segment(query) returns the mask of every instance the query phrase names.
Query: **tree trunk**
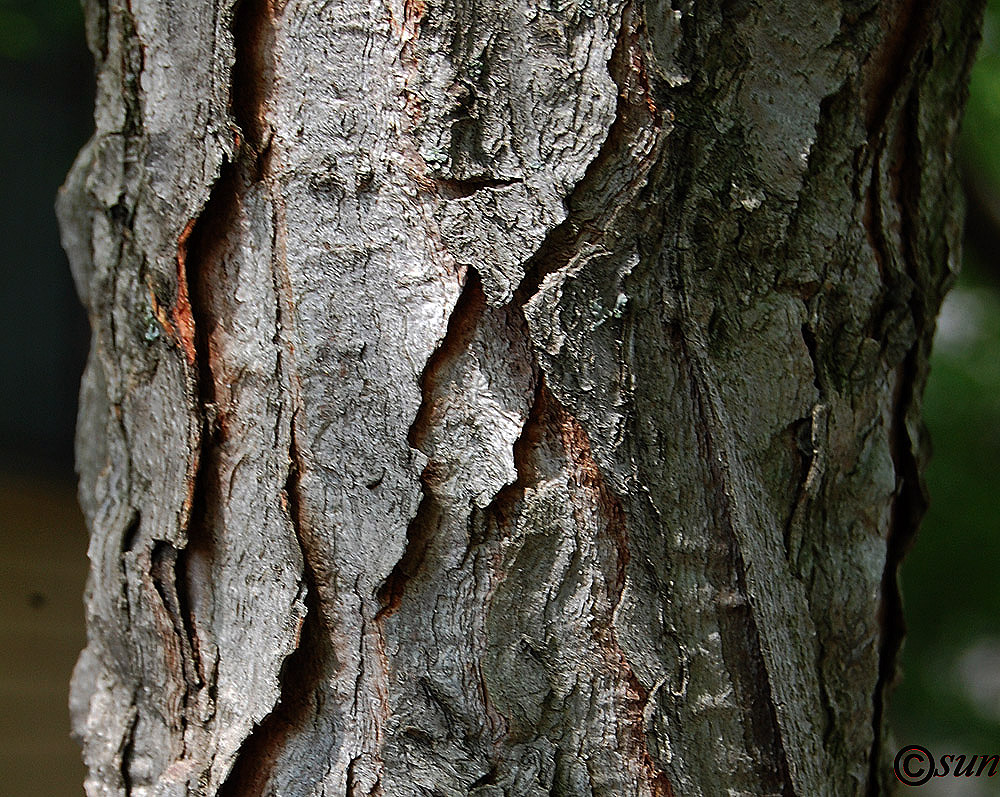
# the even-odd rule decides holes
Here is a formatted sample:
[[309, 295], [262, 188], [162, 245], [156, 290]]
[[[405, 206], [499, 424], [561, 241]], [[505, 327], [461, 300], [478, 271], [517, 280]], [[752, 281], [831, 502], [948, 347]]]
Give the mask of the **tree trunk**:
[[884, 704], [903, 630], [895, 572], [924, 508], [920, 401], [937, 307], [959, 263], [960, 202], [951, 156], [981, 9], [974, 3], [854, 0], [780, 3], [613, 0], [541, 2], [225, 0], [88, 0], [88, 34], [98, 69], [97, 131], [71, 171], [58, 203], [66, 248], [94, 330], [77, 428], [81, 500], [91, 529], [88, 640], [73, 677], [72, 713], [88, 767], [87, 794], [96, 795], [606, 795], [875, 795], [885, 790]]

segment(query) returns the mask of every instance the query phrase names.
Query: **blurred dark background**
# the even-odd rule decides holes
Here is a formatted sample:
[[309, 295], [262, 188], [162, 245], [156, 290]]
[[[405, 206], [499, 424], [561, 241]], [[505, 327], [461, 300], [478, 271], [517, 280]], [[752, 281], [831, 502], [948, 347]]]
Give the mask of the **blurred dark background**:
[[72, 449], [77, 390], [88, 343], [88, 327], [61, 250], [53, 208], [54, 196], [76, 153], [92, 132], [93, 66], [83, 38], [83, 22], [78, 0], [0, 0], [0, 100], [4, 122], [0, 127], [0, 276], [0, 542], [0, 793], [22, 797], [65, 797], [82, 795], [84, 771], [77, 746], [69, 737], [67, 684], [76, 655], [85, 642], [82, 594], [87, 566], [87, 537], [75, 500]]
[[[77, 390], [89, 332], [60, 245], [52, 206], [57, 188], [92, 129], [93, 76], [77, 0], [0, 0], [0, 75], [4, 120], [0, 145], [0, 218], [4, 223], [0, 317], [5, 334], [0, 337], [0, 783], [0, 792], [27, 797], [82, 795], [83, 770], [77, 747], [68, 737], [67, 684], [75, 657], [84, 643], [82, 595], [86, 570], [86, 534], [75, 503], [72, 449]], [[961, 160], [969, 204], [965, 271], [942, 311], [926, 399], [926, 416], [936, 452], [928, 475], [932, 507], [902, 575], [909, 634], [903, 653], [903, 676], [893, 698], [891, 717], [897, 744], [922, 744], [935, 752], [1000, 753], [1000, 478], [1000, 54], [1000, 0], [991, 1], [963, 134]], [[1000, 793], [985, 780], [947, 778], [924, 786], [924, 794], [974, 797]]]
[[72, 432], [75, 414], [75, 397], [88, 338], [86, 319], [77, 300], [60, 245], [52, 207], [56, 191], [77, 152], [92, 131], [93, 66], [82, 35], [82, 17], [77, 0], [0, 0], [0, 82], [4, 121], [0, 141], [3, 180], [0, 189], [0, 215], [6, 227], [2, 240], [3, 283], [0, 292], [0, 317], [5, 334], [0, 337], [0, 371], [4, 388], [0, 393], [0, 464], [17, 472], [27, 468], [65, 479], [72, 474]]

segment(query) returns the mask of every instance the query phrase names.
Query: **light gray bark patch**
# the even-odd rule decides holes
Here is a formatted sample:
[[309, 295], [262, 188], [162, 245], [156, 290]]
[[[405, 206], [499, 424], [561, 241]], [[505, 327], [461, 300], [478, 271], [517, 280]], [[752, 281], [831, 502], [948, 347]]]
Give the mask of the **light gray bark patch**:
[[615, 117], [616, 97], [607, 67], [614, 46], [623, 4], [618, 2], [555, 5], [524, 0], [514, 4], [480, 3], [428, 3], [421, 19], [413, 55], [422, 68], [406, 88], [418, 116], [414, 131], [418, 150], [431, 175], [445, 180], [517, 181], [517, 184], [443, 202], [437, 213], [444, 242], [457, 262], [478, 269], [490, 304], [505, 304], [523, 276], [524, 266], [548, 233], [567, 217], [566, 199], [597, 155]]
[[477, 273], [470, 272], [462, 298], [453, 312], [449, 332], [422, 376], [423, 403], [409, 433], [411, 444], [429, 457], [423, 478], [434, 483], [434, 493], [442, 498], [481, 509], [490, 505], [499, 491], [517, 478], [512, 449], [527, 417], [534, 388], [534, 365], [526, 340], [524, 324], [515, 307], [497, 308], [489, 307]]
[[420, 13], [415, 4], [393, 4], [388, 9], [357, 3], [318, 5], [290, 2], [275, 17], [273, 42], [276, 72], [265, 118], [274, 130], [271, 146], [281, 288], [287, 299], [283, 321], [294, 374], [299, 530], [314, 578], [323, 637], [329, 648], [315, 698], [316, 706], [338, 706], [335, 726], [317, 707], [317, 719], [291, 731], [274, 770], [273, 789], [287, 789], [298, 762], [313, 758], [318, 745], [328, 752], [327, 765], [309, 773], [313, 790], [367, 793], [381, 781], [383, 727], [388, 715], [384, 643], [374, 621], [380, 607], [375, 593], [404, 554], [407, 530], [421, 502], [420, 475], [427, 457], [407, 445], [407, 432], [421, 405], [420, 374], [443, 337], [464, 276], [442, 248], [433, 211], [438, 198], [407, 133], [411, 125], [404, 88], [414, 68], [408, 53]]
[[607, 70], [622, 4], [602, 2], [556, 6], [524, 0], [511, 6], [488, 2], [447, 4], [434, 2], [426, 3], [413, 53], [421, 71], [407, 87], [419, 105], [420, 115], [415, 131], [420, 153], [434, 175], [459, 180], [488, 177], [498, 179], [540, 177], [556, 196], [566, 196], [595, 156], [614, 117], [615, 91]]
[[625, 521], [617, 498], [607, 489], [583, 429], [542, 386], [519, 449], [519, 493], [509, 497], [509, 508], [496, 507], [501, 561], [487, 620], [488, 647], [483, 667], [490, 699], [507, 722], [500, 766], [491, 781], [504, 786], [517, 774], [516, 752], [527, 747], [552, 758], [555, 780], [567, 785], [585, 775], [586, 795], [669, 795], [671, 788], [647, 751], [645, 710], [649, 694], [639, 685], [616, 640], [611, 620], [621, 598], [629, 553]]
[[499, 307], [507, 303], [523, 276], [525, 263], [536, 250], [548, 232], [565, 218], [560, 196], [549, 193], [541, 203], [536, 199], [547, 187], [531, 185], [535, 181], [530, 179], [507, 187], [480, 190], [470, 196], [446, 201], [441, 212], [441, 235], [458, 264], [481, 271], [484, 291], [490, 303]]
[[[401, 152], [385, 134], [389, 123], [401, 129], [407, 124], [401, 91], [405, 74], [398, 62], [401, 43], [384, 20], [371, 30], [358, 23], [369, 14], [365, 8], [327, 6], [323, 9], [300, 9], [315, 32], [315, 58], [304, 56], [298, 30], [286, 30], [279, 19], [275, 42], [279, 62], [304, 81], [305, 90], [279, 76], [274, 100], [275, 158], [282, 245], [292, 303], [290, 323], [302, 409], [297, 421], [302, 455], [309, 464], [304, 479], [304, 505], [318, 527], [327, 527], [338, 552], [330, 556], [349, 585], [359, 575], [373, 591], [388, 574], [402, 550], [406, 526], [417, 508], [422, 457], [410, 451], [405, 436], [420, 403], [418, 380], [425, 362], [442, 337], [460, 287], [459, 276], [429, 235], [414, 235], [414, 230], [429, 227], [431, 199], [409, 173], [399, 171]], [[359, 70], [353, 59], [368, 48], [371, 71]], [[350, 139], [332, 135], [340, 128], [356, 132]], [[374, 168], [370, 181], [358, 183], [357, 175]], [[385, 539], [387, 518], [392, 518], [393, 532]], [[365, 486], [381, 478], [377, 490]], [[360, 165], [361, 152], [371, 160]]]
[[[501, 722], [486, 699], [480, 667], [486, 605], [492, 582], [490, 544], [483, 545], [484, 510], [519, 477], [514, 460], [514, 446], [525, 424], [534, 392], [535, 370], [518, 307], [489, 307], [477, 274], [471, 272], [441, 345], [430, 360], [421, 381], [424, 399], [410, 432], [410, 442], [429, 458], [422, 475], [424, 498], [408, 532], [408, 548], [381, 591], [383, 607], [377, 619], [389, 661], [389, 700], [392, 718], [387, 726], [385, 789], [396, 792], [412, 782], [431, 790], [447, 785], [462, 794], [494, 766], [492, 751]], [[432, 639], [430, 650], [409, 645], [411, 639]]]

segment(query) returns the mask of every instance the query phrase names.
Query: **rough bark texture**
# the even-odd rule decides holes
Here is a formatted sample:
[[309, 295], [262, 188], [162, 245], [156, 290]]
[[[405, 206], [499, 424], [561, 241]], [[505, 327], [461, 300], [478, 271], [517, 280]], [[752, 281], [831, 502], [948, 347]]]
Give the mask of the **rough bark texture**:
[[884, 791], [884, 705], [902, 632], [895, 571], [923, 510], [920, 398], [937, 307], [958, 265], [959, 197], [950, 160], [978, 23], [977, 3], [852, 0], [757, 2], [362, 0], [88, 0], [88, 34], [98, 67], [97, 131], [75, 165], [58, 202], [66, 248], [94, 330], [82, 391], [78, 440], [81, 498], [91, 530], [88, 643], [74, 674], [72, 712], [89, 770], [87, 794], [97, 795], [533, 795], [873, 795]]

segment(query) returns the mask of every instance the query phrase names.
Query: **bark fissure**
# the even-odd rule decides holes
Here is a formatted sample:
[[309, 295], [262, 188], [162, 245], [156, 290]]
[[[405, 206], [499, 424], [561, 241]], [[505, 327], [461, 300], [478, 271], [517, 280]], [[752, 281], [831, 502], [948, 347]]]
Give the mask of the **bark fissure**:
[[802, 338], [808, 352], [818, 396], [809, 417], [796, 424], [795, 443], [801, 462], [800, 476], [797, 480], [796, 496], [784, 528], [783, 537], [786, 556], [793, 572], [802, 580], [803, 574], [797, 560], [803, 540], [803, 529], [810, 506], [819, 493], [825, 465], [822, 443], [824, 434], [821, 426], [828, 411], [822, 366], [820, 361], [815, 330], [807, 321], [801, 325]]
[[234, 13], [232, 28], [235, 46], [234, 66], [232, 70], [230, 100], [231, 112], [236, 124], [257, 157], [266, 149], [270, 138], [270, 130], [266, 116], [267, 101], [273, 88], [275, 76], [274, 51], [274, 9], [272, 0], [238, 0]]
[[480, 177], [461, 179], [438, 178], [434, 181], [438, 195], [445, 201], [452, 199], [468, 197], [481, 190], [495, 188], [501, 188], [524, 183], [523, 178], [498, 178]]
[[918, 0], [896, 0], [885, 8], [882, 23], [888, 32], [880, 47], [864, 67], [866, 82], [862, 94], [866, 101], [865, 121], [870, 139], [884, 128], [899, 98], [900, 88], [913, 81], [912, 68], [918, 54], [923, 49], [928, 37], [929, 22], [936, 18], [939, 1], [925, 2]]
[[747, 588], [743, 533], [738, 527], [742, 521], [734, 514], [732, 492], [735, 488], [726, 444], [718, 441], [720, 422], [698, 355], [687, 342], [682, 331], [678, 330], [678, 344], [684, 360], [688, 363], [688, 376], [699, 421], [697, 428], [712, 485], [711, 504], [716, 530], [723, 535], [724, 556], [717, 587], [725, 598], [718, 607], [717, 620], [723, 641], [723, 652], [736, 697], [743, 713], [748, 746], [757, 752], [754, 758], [762, 786], [769, 793], [780, 791], [783, 797], [794, 797], [797, 793], [792, 781], [780, 722], [776, 710], [770, 672], [766, 663], [753, 599]]
[[[672, 128], [672, 112], [659, 110], [651, 94], [640, 37], [641, 21], [630, 2], [621, 11], [621, 24], [608, 65], [609, 72], [618, 89], [615, 117], [597, 154], [565, 201], [569, 216], [547, 235], [528, 262], [510, 303], [528, 329], [525, 308], [537, 297], [550, 276], [567, 269], [587, 251], [599, 250], [619, 219], [629, 215]], [[498, 495], [489, 509], [499, 528], [511, 523], [529, 488], [542, 474], [532, 474], [531, 458], [542, 440], [546, 424], [554, 424], [560, 431], [563, 451], [577, 488], [604, 510], [606, 534], [615, 553], [607, 579], [608, 616], [593, 623], [609, 665], [624, 681], [624, 695], [617, 721], [627, 741], [624, 745], [633, 761], [628, 773], [622, 772], [641, 793], [641, 781], [654, 797], [673, 795], [671, 785], [650, 754], [646, 738], [646, 710], [651, 696], [635, 675], [617, 639], [614, 618], [623, 597], [629, 556], [628, 532], [620, 502], [612, 492], [590, 450], [586, 432], [546, 386], [546, 368], [535, 353], [533, 367], [538, 370], [535, 399], [513, 450], [517, 480]], [[587, 765], [591, 788], [608, 773], [596, 773]], [[577, 522], [584, 528], [589, 522], [578, 515]], [[582, 739], [576, 755], [585, 757]], [[573, 515], [586, 510], [574, 506]], [[607, 637], [597, 629], [607, 627]]]
[[617, 219], [630, 213], [673, 127], [673, 113], [668, 109], [660, 109], [654, 101], [646, 74], [645, 57], [640, 41], [641, 22], [631, 1], [621, 11], [621, 24], [608, 66], [611, 77], [618, 89], [615, 117], [596, 156], [564, 202], [569, 212], [566, 219], [549, 232], [536, 251], [525, 264], [524, 275], [514, 293], [513, 302], [523, 307], [537, 294], [546, 277], [564, 268], [586, 248], [598, 246]]
[[[427, 439], [432, 423], [431, 414], [435, 406], [435, 397], [431, 389], [431, 383], [442, 366], [458, 358], [468, 345], [478, 326], [485, 304], [479, 275], [473, 268], [466, 273], [462, 291], [451, 312], [445, 335], [425, 365], [419, 380], [422, 399], [419, 409], [408, 431], [407, 441], [410, 446], [425, 453]], [[408, 526], [404, 551], [378, 592], [379, 609], [375, 620], [391, 615], [399, 605], [406, 583], [417, 571], [430, 541], [429, 536], [434, 530], [427, 520], [434, 499], [428, 483], [435, 478], [435, 462], [429, 461], [421, 476], [422, 498], [416, 513]]]
[[893, 500], [887, 537], [886, 561], [881, 586], [881, 608], [882, 637], [879, 650], [878, 678], [874, 695], [873, 721], [874, 741], [872, 750], [869, 792], [872, 796], [881, 792], [884, 715], [888, 692], [895, 677], [897, 657], [905, 634], [905, 625], [898, 573], [903, 558], [916, 533], [928, 504], [916, 454], [917, 442], [912, 439], [907, 425], [918, 397], [919, 370], [915, 361], [929, 350], [929, 335], [933, 332], [935, 305], [928, 316], [928, 299], [922, 300], [917, 286], [928, 284], [913, 249], [917, 236], [913, 220], [919, 212], [920, 175], [918, 165], [921, 161], [920, 135], [916, 125], [919, 77], [914, 77], [905, 102], [899, 110], [897, 153], [889, 170], [891, 187], [888, 193], [899, 214], [900, 256], [903, 276], [912, 279], [911, 294], [902, 300], [912, 315], [915, 336], [896, 371], [895, 399], [889, 436], [890, 452], [897, 480], [896, 494]]
[[[638, 22], [630, 3], [622, 9], [621, 25], [608, 69], [619, 88], [616, 116], [596, 157], [565, 201], [571, 214], [546, 236], [536, 253], [526, 262], [524, 275], [505, 309], [521, 318], [514, 323], [524, 323], [523, 308], [537, 293], [546, 276], [563, 268], [587, 246], [598, 243], [616, 216], [630, 203], [620, 201], [623, 195], [631, 199], [641, 187], [662, 143], [662, 116], [649, 96], [644, 71], [640, 68], [637, 75], [631, 67], [644, 64], [639, 45]], [[452, 311], [446, 335], [427, 363], [420, 378], [423, 401], [408, 434], [410, 445], [420, 449], [419, 438], [426, 431], [429, 402], [426, 386], [429, 377], [442, 361], [453, 358], [461, 347], [468, 343], [483, 308], [481, 281], [475, 269], [470, 267], [459, 299]], [[482, 178], [463, 180], [437, 179], [437, 194], [445, 200], [454, 196], [468, 196], [478, 190], [520, 183], [521, 179]], [[396, 603], [404, 579], [402, 568], [394, 571], [380, 591], [383, 612]], [[416, 517], [411, 525], [414, 548], [408, 546], [403, 556], [409, 567], [419, 559], [418, 551], [427, 544]], [[638, 135], [652, 124], [653, 136], [639, 152], [638, 163], [629, 161]], [[416, 31], [424, 11], [423, 4], [417, 4], [412, 18], [407, 14], [408, 23]], [[623, 186], [608, 177], [624, 170], [630, 176]]]
[[400, 558], [378, 592], [379, 608], [375, 618], [377, 622], [393, 614], [400, 605], [407, 581], [417, 573], [428, 547], [433, 529], [426, 519], [430, 509], [430, 504], [433, 500], [427, 493], [426, 477], [421, 477], [422, 487], [425, 491], [414, 517], [408, 525], [404, 550]]
[[131, 797], [133, 785], [130, 770], [135, 744], [135, 737], [139, 719], [139, 712], [136, 706], [137, 695], [133, 694], [129, 702], [130, 706], [129, 711], [130, 713], [126, 732], [123, 741], [120, 754], [119, 773], [123, 786], [125, 797]]
[[[867, 335], [883, 339], [881, 327], [894, 323], [900, 300], [908, 306], [919, 331], [924, 325], [911, 299], [896, 296], [898, 281], [909, 276], [915, 286], [921, 284], [911, 249], [910, 198], [904, 197], [906, 173], [920, 162], [907, 163], [918, 134], [909, 119], [920, 77], [914, 73], [915, 63], [926, 45], [933, 4], [922, 14], [916, 3], [904, 3], [903, 20], [869, 67], [869, 80], [882, 81], [866, 93], [871, 100], [866, 119], [870, 141], [875, 140], [870, 159], [871, 177], [865, 196], [864, 220], [868, 238], [884, 284], [890, 286], [879, 313], [869, 319]], [[898, 566], [922, 514], [919, 484], [912, 481], [917, 475], [917, 466], [906, 424], [913, 396], [915, 372], [911, 364], [920, 342], [908, 341], [907, 351], [896, 371], [889, 444], [896, 480], [886, 544], [886, 556], [880, 589], [880, 618], [882, 629], [878, 652], [878, 673], [873, 698], [872, 726], [873, 738], [869, 761], [868, 795], [880, 794], [883, 785], [882, 760], [886, 693], [895, 675], [895, 660], [904, 629], [897, 579]], [[892, 230], [889, 213], [898, 213], [898, 226]], [[893, 231], [898, 239], [898, 263], [894, 258]]]
[[308, 724], [313, 713], [317, 711], [316, 696], [326, 674], [330, 655], [328, 636], [331, 632], [317, 585], [315, 566], [317, 554], [304, 531], [299, 482], [303, 466], [295, 441], [294, 414], [291, 421], [291, 444], [289, 452], [289, 470], [282, 496], [293, 524], [303, 558], [303, 581], [300, 588], [306, 604], [306, 613], [299, 631], [294, 651], [284, 659], [278, 679], [282, 689], [279, 700], [269, 714], [257, 725], [242, 743], [238, 755], [218, 793], [219, 797], [264, 797], [274, 770], [284, 750], [284, 744], [290, 735]]
[[158, 541], [154, 544], [150, 557], [150, 573], [153, 584], [170, 619], [182, 652], [182, 665], [183, 678], [188, 690], [201, 688], [200, 665], [196, 655], [195, 634], [191, 621], [188, 602], [184, 599], [183, 581], [181, 577], [180, 551], [171, 544], [163, 541]]
[[186, 665], [192, 669], [187, 678], [188, 692], [185, 696], [184, 721], [188, 723], [187, 712], [200, 710], [193, 704], [189, 705], [192, 691], [196, 694], [207, 686], [204, 664], [201, 659], [198, 620], [194, 614], [195, 594], [209, 587], [199, 582], [196, 575], [202, 569], [192, 566], [191, 559], [209, 562], [215, 557], [216, 535], [224, 499], [218, 490], [221, 477], [217, 448], [225, 433], [227, 407], [218, 404], [216, 353], [209, 338], [216, 323], [217, 301], [215, 291], [225, 286], [223, 258], [226, 238], [235, 216], [238, 199], [237, 176], [232, 167], [226, 165], [199, 216], [188, 224], [178, 244], [178, 297], [173, 316], [189, 361], [198, 370], [194, 378], [197, 395], [197, 408], [201, 415], [201, 428], [189, 492], [189, 509], [183, 548], [174, 549], [170, 569], [184, 631], [183, 647]]
[[508, 529], [512, 527], [517, 505], [523, 500], [525, 490], [536, 481], [536, 475], [530, 463], [531, 452], [537, 445], [547, 413], [547, 401], [543, 375], [539, 375], [535, 380], [530, 408], [519, 434], [512, 447], [512, 454], [516, 475], [515, 480], [501, 489], [490, 503], [483, 511], [484, 516], [492, 521], [498, 529]]
[[[189, 273], [188, 256], [191, 237], [194, 233], [199, 219], [190, 219], [179, 237], [177, 247], [177, 295], [170, 313], [173, 323], [166, 327], [173, 335], [186, 356], [189, 366], [200, 367], [196, 344], [196, 325], [190, 300], [191, 278]], [[206, 212], [211, 201], [211, 197], [202, 212]]]
[[[639, 768], [637, 774], [646, 780], [651, 797], [674, 797], [674, 793], [666, 774], [660, 770], [649, 750], [646, 738], [646, 709], [651, 698], [650, 690], [644, 688], [632, 668], [619, 642], [614, 618], [623, 600], [630, 556], [628, 531], [624, 511], [619, 499], [610, 488], [593, 454], [587, 433], [566, 409], [545, 389], [544, 378], [539, 378], [539, 396], [558, 425], [567, 457], [573, 468], [573, 478], [581, 489], [592, 497], [599, 512], [606, 519], [605, 532], [610, 538], [615, 552], [612, 573], [606, 573], [609, 610], [602, 622], [596, 617], [594, 632], [598, 637], [606, 636], [607, 655], [613, 666], [621, 672], [625, 683], [625, 716], [619, 719], [630, 739], [629, 745]], [[573, 511], [580, 527], [586, 527], [587, 519], [579, 515], [587, 509], [574, 506]]]

